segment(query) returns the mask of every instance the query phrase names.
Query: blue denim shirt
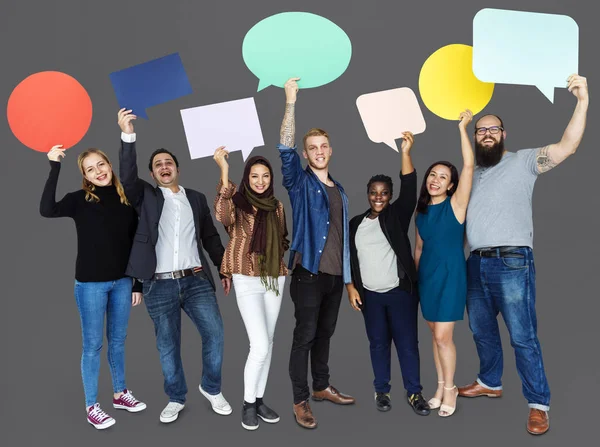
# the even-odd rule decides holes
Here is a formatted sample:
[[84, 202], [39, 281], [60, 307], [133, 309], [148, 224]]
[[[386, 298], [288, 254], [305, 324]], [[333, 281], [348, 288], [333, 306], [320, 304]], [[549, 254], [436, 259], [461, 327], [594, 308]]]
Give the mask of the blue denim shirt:
[[[293, 263], [296, 252], [300, 252], [302, 256], [302, 266], [311, 272], [317, 275], [323, 248], [327, 240], [329, 221], [329, 202], [327, 193], [323, 184], [309, 167], [303, 169], [296, 147], [292, 148], [281, 144], [277, 144], [282, 162], [283, 186], [288, 190], [293, 212], [293, 234], [290, 252], [289, 268], [293, 268]], [[339, 190], [343, 204], [343, 279], [345, 284], [351, 283], [349, 231], [348, 199], [341, 185], [329, 176]]]

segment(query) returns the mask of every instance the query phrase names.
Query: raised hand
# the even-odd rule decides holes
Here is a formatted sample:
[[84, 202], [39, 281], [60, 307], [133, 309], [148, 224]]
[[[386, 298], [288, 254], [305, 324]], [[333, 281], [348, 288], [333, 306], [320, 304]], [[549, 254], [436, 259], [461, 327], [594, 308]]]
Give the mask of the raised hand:
[[401, 144], [401, 149], [403, 153], [409, 153], [414, 143], [414, 137], [413, 133], [409, 131], [404, 131], [402, 135], [403, 140]]
[[47, 154], [48, 159], [52, 161], [59, 162], [61, 161], [60, 158], [65, 156], [65, 155], [64, 151], [67, 149], [62, 149], [63, 145], [54, 145]]
[[466, 130], [468, 124], [472, 121], [473, 117], [473, 113], [468, 109], [467, 109], [459, 114], [459, 121], [458, 126], [459, 124], [459, 129], [464, 130]]
[[123, 108], [118, 111], [118, 123], [123, 133], [128, 134], [134, 134], [134, 129], [132, 121], [138, 118], [132, 114], [132, 110], [128, 110]]
[[229, 166], [227, 160], [229, 153], [225, 148], [224, 150], [225, 146], [220, 146], [220, 147], [216, 149], [213, 158], [218, 166], [222, 169], [220, 170], [225, 170], [229, 168]]
[[286, 103], [295, 103], [296, 101], [297, 93], [299, 89], [297, 82], [301, 78], [295, 77], [287, 80], [284, 86], [286, 97]]
[[587, 82], [586, 78], [577, 74], [572, 74], [567, 80], [567, 87], [569, 91], [573, 93], [576, 98], [581, 101], [587, 101], [589, 98]]

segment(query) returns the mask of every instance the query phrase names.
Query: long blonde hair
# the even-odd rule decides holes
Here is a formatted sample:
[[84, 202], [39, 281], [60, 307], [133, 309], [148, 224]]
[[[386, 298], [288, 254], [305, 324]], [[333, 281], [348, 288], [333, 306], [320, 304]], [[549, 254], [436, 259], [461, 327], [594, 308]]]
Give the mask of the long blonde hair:
[[94, 184], [86, 179], [83, 164], [84, 161], [89, 155], [94, 154], [99, 155], [107, 163], [111, 166], [112, 176], [111, 182], [115, 187], [120, 198], [120, 202], [125, 205], [130, 206], [130, 204], [125, 195], [122, 185], [112, 169], [112, 165], [106, 154], [101, 150], [94, 148], [90, 148], [78, 155], [77, 163], [83, 177], [82, 188], [86, 193], [85, 200], [89, 202], [99, 202], [100, 198], [93, 192], [96, 188]]

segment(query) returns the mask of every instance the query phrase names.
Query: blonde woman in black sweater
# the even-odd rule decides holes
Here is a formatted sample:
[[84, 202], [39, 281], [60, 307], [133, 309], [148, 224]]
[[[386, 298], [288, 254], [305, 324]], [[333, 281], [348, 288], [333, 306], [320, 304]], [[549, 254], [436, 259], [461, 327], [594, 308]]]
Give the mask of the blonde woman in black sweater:
[[66, 155], [60, 144], [48, 152], [51, 168], [41, 199], [40, 212], [43, 217], [70, 217], [75, 221], [78, 245], [75, 279], [75, 296], [81, 320], [83, 347], [81, 366], [88, 422], [98, 429], [104, 429], [113, 425], [116, 421], [101, 409], [97, 401], [98, 381], [105, 314], [107, 322], [108, 358], [113, 384], [113, 408], [136, 412], [146, 409], [146, 404], [137, 400], [125, 384], [125, 354], [124, 345], [131, 306], [139, 304], [142, 298], [141, 286], [132, 291], [133, 279], [124, 275], [137, 224], [137, 215], [126, 199], [123, 189], [106, 155], [98, 149], [88, 149], [78, 156], [78, 165], [83, 177], [83, 189], [65, 195], [58, 203], [55, 199], [56, 189], [61, 166], [60, 159]]

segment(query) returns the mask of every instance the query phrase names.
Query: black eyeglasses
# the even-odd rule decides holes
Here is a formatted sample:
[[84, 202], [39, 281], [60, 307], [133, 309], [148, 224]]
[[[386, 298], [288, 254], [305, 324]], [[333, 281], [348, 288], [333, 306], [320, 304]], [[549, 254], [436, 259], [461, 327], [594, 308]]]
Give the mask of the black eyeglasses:
[[505, 129], [502, 128], [504, 127], [498, 126], [492, 126], [490, 127], [482, 127], [475, 129], [475, 133], [479, 135], [485, 135], [488, 130], [492, 134], [497, 134]]

